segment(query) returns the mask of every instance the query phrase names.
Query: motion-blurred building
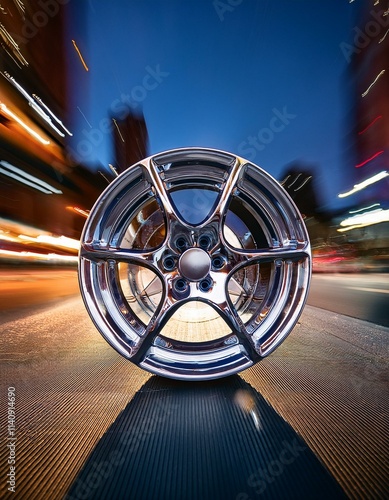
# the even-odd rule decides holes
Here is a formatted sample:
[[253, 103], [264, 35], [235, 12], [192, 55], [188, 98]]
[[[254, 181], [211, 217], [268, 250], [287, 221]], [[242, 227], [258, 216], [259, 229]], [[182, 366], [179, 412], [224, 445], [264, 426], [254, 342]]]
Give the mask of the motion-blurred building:
[[114, 123], [113, 132], [113, 137], [115, 161], [115, 167], [119, 174], [138, 161], [148, 157], [148, 135], [146, 123], [143, 115], [137, 114], [130, 112], [124, 118], [119, 119], [112, 117]]
[[345, 191], [352, 205], [368, 205], [380, 203], [382, 207], [389, 208], [389, 177], [383, 177], [356, 192], [352, 192], [353, 186], [362, 184], [369, 179], [375, 179], [377, 175], [388, 170], [389, 162], [389, 24], [388, 5], [382, 6], [383, 2], [360, 2], [360, 10], [356, 25], [353, 31], [353, 41], [348, 47], [347, 57], [349, 55], [348, 76], [351, 82], [351, 92], [352, 108], [349, 124], [349, 145], [347, 158], [348, 164], [350, 195], [347, 186]]
[[381, 1], [357, 3], [358, 15], [350, 42], [341, 46], [348, 63], [347, 72], [349, 107], [350, 111], [346, 125], [348, 130], [347, 135], [344, 161], [348, 184], [339, 196], [348, 202], [349, 210], [335, 219], [338, 233], [343, 235], [345, 241], [355, 244], [361, 255], [389, 260], [389, 110], [389, 6]]
[[[87, 73], [81, 63], [72, 35], [75, 29], [83, 35], [80, 7], [77, 18], [72, 15], [73, 3], [36, 0], [25, 2], [18, 0], [2, 0], [0, 7], [0, 37], [1, 47], [0, 70], [0, 216], [3, 226], [8, 219], [58, 234], [78, 238], [85, 220], [81, 214], [90, 207], [107, 183], [101, 175], [85, 172], [68, 153], [67, 142], [72, 135], [71, 118], [75, 108], [70, 109], [75, 88], [87, 89]], [[74, 17], [78, 21], [70, 23]]]

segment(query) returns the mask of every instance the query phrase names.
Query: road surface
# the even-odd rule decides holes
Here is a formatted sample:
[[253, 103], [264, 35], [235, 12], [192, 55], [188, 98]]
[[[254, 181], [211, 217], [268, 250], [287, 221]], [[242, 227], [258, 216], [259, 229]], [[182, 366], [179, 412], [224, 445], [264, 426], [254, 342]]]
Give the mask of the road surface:
[[[367, 273], [363, 274], [314, 274], [312, 280], [308, 301], [309, 305], [368, 321], [385, 326], [389, 326], [389, 274], [380, 274]], [[67, 269], [55, 268], [43, 269], [0, 270], [1, 293], [0, 298], [0, 320], [4, 321], [21, 315], [25, 315], [62, 298], [79, 294], [76, 269], [72, 268]]]
[[382, 274], [366, 273], [364, 274], [314, 274], [312, 280], [310, 292], [308, 300], [308, 304], [342, 314], [353, 317], [366, 320], [380, 325], [389, 326], [389, 274]]
[[[77, 293], [40, 307], [26, 304], [23, 310], [3, 311], [1, 334], [1, 413], [4, 424], [7, 413], [7, 389], [15, 388], [16, 431], [14, 436], [8, 436], [6, 425], [2, 425], [0, 464], [1, 496], [20, 499], [116, 499], [254, 500], [260, 498], [372, 498], [389, 498], [388, 475], [388, 349], [389, 329], [307, 305], [294, 331], [275, 352], [260, 363], [236, 376], [200, 383], [178, 382], [150, 375], [119, 356], [102, 338], [93, 325]], [[16, 462], [15, 493], [7, 492], [10, 453]], [[63, 292], [58, 273], [48, 286]], [[13, 451], [6, 443], [15, 444]]]

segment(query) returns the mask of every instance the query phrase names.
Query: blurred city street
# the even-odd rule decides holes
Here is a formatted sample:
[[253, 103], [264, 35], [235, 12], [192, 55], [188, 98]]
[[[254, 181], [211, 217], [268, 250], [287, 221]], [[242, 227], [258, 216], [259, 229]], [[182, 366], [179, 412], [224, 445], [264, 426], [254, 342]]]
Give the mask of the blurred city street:
[[125, 1], [1, 0], [0, 17], [0, 498], [27, 500], [286, 500], [389, 499], [389, 48], [389, 3], [379, 0], [320, 1], [162, 0]]
[[[42, 499], [130, 498], [149, 499], [255, 499], [262, 495], [266, 498], [384, 498], [388, 495], [388, 333], [388, 328], [308, 305], [294, 330], [278, 350], [260, 363], [236, 376], [209, 382], [181, 382], [150, 375], [119, 356], [103, 339], [93, 325], [78, 294], [76, 271], [21, 271], [17, 297], [25, 297], [10, 310], [8, 301], [2, 312], [1, 339], [2, 395], [7, 394], [7, 387], [15, 387], [17, 488], [15, 498]], [[386, 299], [385, 283], [380, 275], [342, 276], [314, 276], [311, 290], [314, 303], [317, 287], [373, 289], [362, 292], [368, 297], [381, 288]], [[6, 477], [8, 448], [1, 448], [1, 477]], [[42, 306], [49, 289], [58, 293], [55, 302]], [[6, 282], [9, 294], [14, 293], [10, 274]], [[22, 288], [35, 286], [26, 296], [21, 293]], [[1, 402], [3, 411], [6, 402], [4, 396]]]
[[[314, 274], [309, 293], [308, 304], [324, 309], [375, 323], [379, 325], [389, 326], [389, 286], [387, 274], [371, 273], [345, 274], [335, 273], [337, 274]], [[25, 268], [17, 270], [13, 269], [0, 270], [0, 276], [3, 293], [0, 298], [0, 316], [3, 321], [24, 315], [27, 310], [33, 312], [35, 307], [42, 307], [57, 299], [79, 294], [79, 289], [76, 268], [38, 269]]]

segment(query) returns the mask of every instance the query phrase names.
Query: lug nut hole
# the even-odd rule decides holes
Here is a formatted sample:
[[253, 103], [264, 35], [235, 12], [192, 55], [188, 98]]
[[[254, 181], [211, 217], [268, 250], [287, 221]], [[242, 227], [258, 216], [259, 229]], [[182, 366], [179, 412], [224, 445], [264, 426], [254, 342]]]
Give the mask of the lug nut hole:
[[222, 256], [214, 256], [212, 260], [212, 267], [215, 269], [220, 269], [222, 268], [224, 264], [224, 260]]
[[187, 243], [185, 238], [183, 237], [178, 237], [175, 242], [176, 248], [181, 251], [186, 249], [187, 247]]
[[181, 293], [185, 291], [187, 289], [188, 285], [186, 281], [182, 278], [178, 278], [174, 283], [174, 287], [177, 292]]
[[165, 270], [170, 271], [174, 269], [176, 265], [175, 259], [171, 256], [167, 256], [163, 261], [163, 265], [165, 269]]
[[211, 279], [210, 278], [206, 278], [206, 279], [201, 280], [199, 284], [199, 287], [202, 292], [208, 292], [211, 288], [213, 283]]
[[207, 249], [209, 248], [211, 244], [211, 240], [209, 236], [207, 235], [204, 235], [200, 236], [198, 243], [201, 249]]

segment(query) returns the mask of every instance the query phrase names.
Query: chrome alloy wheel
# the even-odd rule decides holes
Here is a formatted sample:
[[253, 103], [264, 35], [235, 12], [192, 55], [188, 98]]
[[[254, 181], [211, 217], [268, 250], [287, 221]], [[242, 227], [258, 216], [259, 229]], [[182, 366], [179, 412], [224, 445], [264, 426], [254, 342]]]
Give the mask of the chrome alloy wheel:
[[301, 216], [293, 202], [279, 183], [258, 166], [227, 152], [198, 148], [187, 148], [168, 151], [148, 158], [131, 167], [115, 179], [102, 194], [91, 211], [82, 235], [79, 262], [79, 282], [85, 305], [96, 327], [112, 347], [125, 357], [149, 372], [176, 379], [202, 380], [223, 377], [244, 370], [272, 352], [285, 338], [296, 324], [306, 301], [311, 274], [311, 252], [307, 232]]

